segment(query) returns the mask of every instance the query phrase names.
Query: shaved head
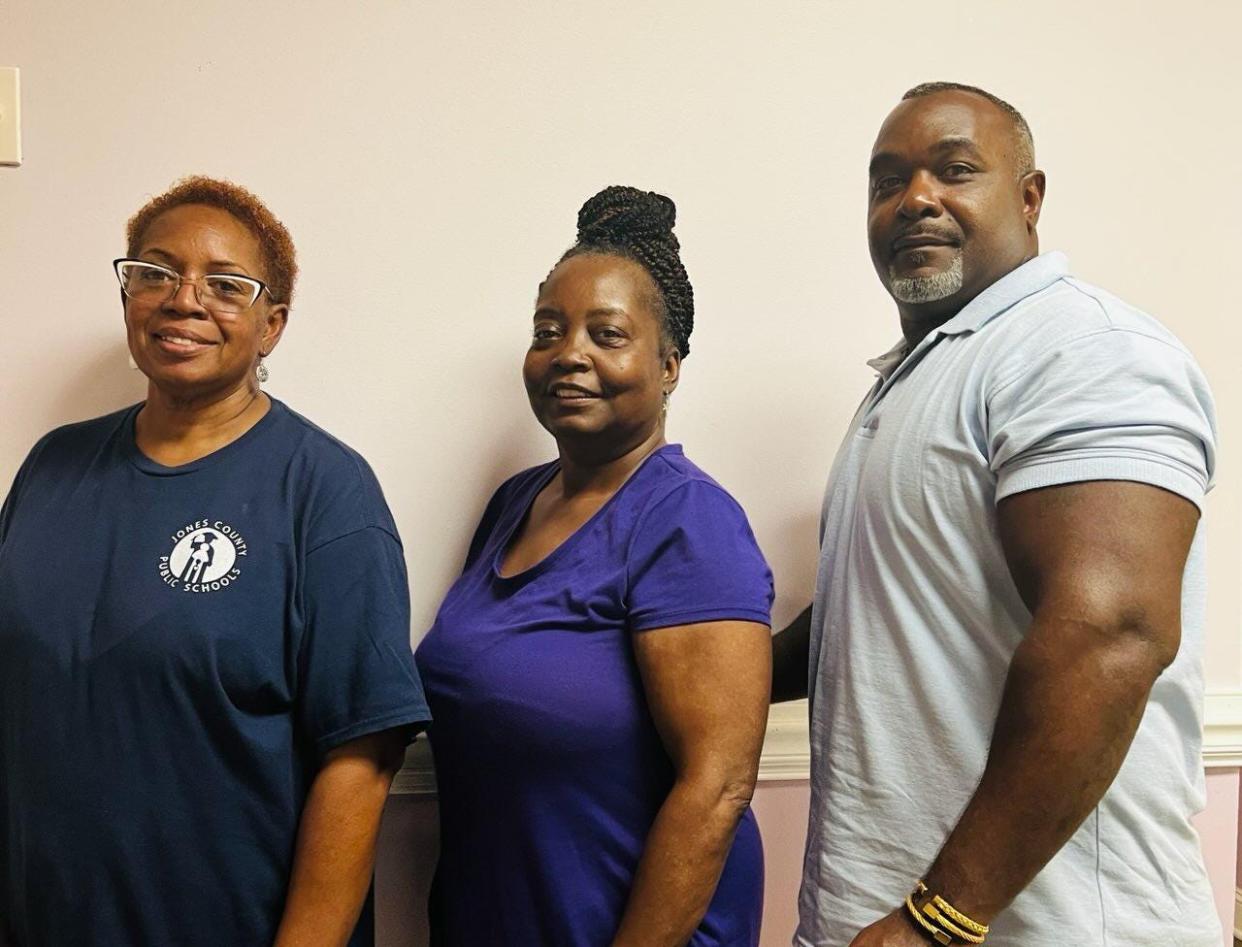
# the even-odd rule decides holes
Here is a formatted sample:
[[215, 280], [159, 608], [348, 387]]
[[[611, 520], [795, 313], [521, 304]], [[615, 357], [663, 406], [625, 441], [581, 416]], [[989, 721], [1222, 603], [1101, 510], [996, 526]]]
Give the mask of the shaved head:
[[1037, 224], [1045, 190], [1045, 176], [1039, 170], [1023, 171], [1031, 160], [1020, 146], [1022, 138], [1013, 112], [972, 88], [919, 86], [900, 101], [881, 125], [870, 159], [868, 233], [872, 258], [878, 275], [898, 305], [908, 343], [916, 344], [927, 332], [946, 321], [991, 284], [1038, 254]]
[[990, 102], [1007, 115], [1011, 123], [1014, 135], [1015, 154], [1014, 161], [1019, 177], [1036, 169], [1035, 161], [1033, 135], [1025, 118], [1015, 107], [999, 97], [981, 88], [961, 83], [942, 81], [923, 83], [905, 92], [902, 97], [903, 101], [948, 91], [964, 92], [979, 96]]

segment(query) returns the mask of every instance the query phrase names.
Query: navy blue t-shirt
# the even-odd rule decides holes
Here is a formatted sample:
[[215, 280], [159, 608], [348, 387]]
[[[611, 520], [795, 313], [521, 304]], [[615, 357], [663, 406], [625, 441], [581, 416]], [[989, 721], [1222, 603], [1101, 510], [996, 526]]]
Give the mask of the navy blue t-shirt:
[[[304, 798], [326, 751], [367, 733], [424, 723], [429, 715], [409, 646], [408, 588], [400, 540], [377, 482], [362, 457], [275, 400], [269, 412], [241, 438], [196, 462], [169, 469], [147, 458], [135, 447], [134, 420], [140, 406], [54, 431], [35, 445], [0, 512], [0, 922], [21, 947], [41, 945], [268, 945], [280, 923]], [[371, 943], [368, 915], [350, 943]]]

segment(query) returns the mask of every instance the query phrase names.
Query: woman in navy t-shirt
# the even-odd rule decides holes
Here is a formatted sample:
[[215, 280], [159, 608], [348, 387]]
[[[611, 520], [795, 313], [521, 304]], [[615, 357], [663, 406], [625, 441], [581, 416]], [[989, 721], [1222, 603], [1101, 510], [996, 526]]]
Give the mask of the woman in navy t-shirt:
[[689, 344], [693, 298], [673, 233], [674, 205], [663, 196], [612, 186], [589, 200], [580, 213], [578, 240], [541, 285], [523, 374], [533, 411], [557, 441], [559, 460], [522, 472], [502, 485], [486, 508], [463, 569], [417, 653], [435, 720], [432, 738], [440, 795], [442, 851], [430, 905], [433, 943], [458, 947], [644, 947], [758, 944], [762, 894], [762, 850], [749, 802], [757, 772], [769, 695], [771, 576], [741, 509], [724, 490], [664, 438], [664, 416]]
[[365, 907], [379, 817], [404, 745], [428, 714], [409, 648], [408, 592], [400, 540], [378, 485], [363, 458], [260, 390], [263, 363], [284, 330], [295, 274], [293, 246], [283, 226], [252, 194], [227, 182], [196, 178], [151, 201], [130, 221], [128, 258], [117, 261], [130, 353], [150, 383], [145, 403], [51, 432], [32, 449], [0, 511], [0, 940], [25, 947], [168, 945], [180, 947], [372, 943]]

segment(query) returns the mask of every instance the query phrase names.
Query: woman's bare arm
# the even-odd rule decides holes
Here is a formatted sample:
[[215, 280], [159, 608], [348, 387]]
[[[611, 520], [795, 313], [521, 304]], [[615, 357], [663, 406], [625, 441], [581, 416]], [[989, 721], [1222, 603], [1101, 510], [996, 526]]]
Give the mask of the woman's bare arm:
[[652, 715], [676, 771], [676, 779], [650, 831], [631, 894], [612, 947], [676, 947], [686, 942], [706, 912], [729, 851], [739, 821], [747, 809], [755, 784], [769, 706], [772, 654], [770, 629], [764, 624], [741, 621], [720, 621], [635, 632], [635, 652]]

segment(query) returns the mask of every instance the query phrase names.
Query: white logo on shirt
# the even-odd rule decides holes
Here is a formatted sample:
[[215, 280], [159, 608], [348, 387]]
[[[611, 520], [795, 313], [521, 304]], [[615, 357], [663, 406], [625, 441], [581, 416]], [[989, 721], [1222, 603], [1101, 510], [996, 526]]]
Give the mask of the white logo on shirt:
[[248, 555], [247, 544], [237, 529], [224, 521], [201, 519], [178, 529], [171, 537], [173, 547], [169, 555], [159, 557], [159, 576], [171, 588], [193, 593], [218, 591], [233, 583], [241, 574], [239, 560]]

